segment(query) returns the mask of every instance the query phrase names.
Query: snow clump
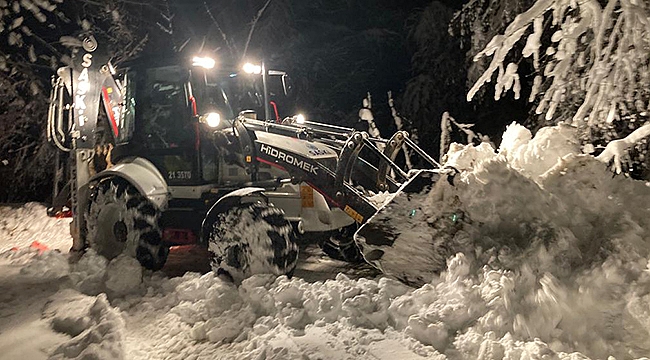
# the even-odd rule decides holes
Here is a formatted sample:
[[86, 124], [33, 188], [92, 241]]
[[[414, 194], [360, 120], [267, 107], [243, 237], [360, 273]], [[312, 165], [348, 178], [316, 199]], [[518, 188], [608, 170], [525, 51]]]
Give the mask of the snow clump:
[[110, 261], [106, 269], [106, 276], [105, 285], [108, 292], [113, 296], [122, 296], [139, 290], [142, 282], [143, 271], [141, 266], [137, 259], [124, 254], [122, 254]]
[[[77, 297], [70, 298], [70, 293], [64, 294], [55, 294], [55, 296], [71, 299], [74, 304], [81, 305], [81, 308], [71, 307], [60, 301], [51, 303], [45, 310], [53, 316], [52, 324], [54, 329], [67, 333], [73, 337], [56, 348], [49, 358], [51, 360], [78, 359], [117, 360], [126, 359], [125, 354], [124, 343], [126, 330], [124, 321], [119, 311], [110, 305], [104, 293], [96, 297], [85, 297], [81, 294]], [[92, 305], [88, 306], [88, 302], [92, 299]]]

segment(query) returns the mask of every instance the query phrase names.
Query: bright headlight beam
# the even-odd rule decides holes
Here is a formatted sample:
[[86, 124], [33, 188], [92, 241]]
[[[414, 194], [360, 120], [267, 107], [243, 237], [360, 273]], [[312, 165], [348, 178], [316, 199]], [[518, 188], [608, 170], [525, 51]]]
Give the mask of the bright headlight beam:
[[242, 68], [244, 71], [245, 72], [249, 74], [256, 74], [258, 75], [262, 73], [262, 69], [261, 65], [257, 65], [252, 63], [245, 63]]
[[206, 124], [209, 126], [213, 128], [219, 126], [221, 120], [220, 118], [220, 114], [216, 113], [208, 113], [205, 118]]
[[214, 59], [207, 57], [201, 57], [195, 56], [197, 57], [193, 57], [192, 62], [193, 60], [193, 66], [203, 67], [203, 68], [207, 69], [211, 69], [215, 67], [216, 62]]
[[295, 117], [295, 122], [299, 124], [304, 124], [306, 120], [303, 114], [297, 114]]

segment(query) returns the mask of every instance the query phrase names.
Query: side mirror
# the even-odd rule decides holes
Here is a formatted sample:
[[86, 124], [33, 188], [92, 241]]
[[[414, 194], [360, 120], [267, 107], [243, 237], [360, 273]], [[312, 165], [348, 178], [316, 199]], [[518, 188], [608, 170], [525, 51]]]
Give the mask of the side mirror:
[[293, 82], [289, 75], [285, 73], [285, 74], [282, 75], [282, 83], [284, 94], [284, 95], [288, 97], [292, 95], [294, 88]]

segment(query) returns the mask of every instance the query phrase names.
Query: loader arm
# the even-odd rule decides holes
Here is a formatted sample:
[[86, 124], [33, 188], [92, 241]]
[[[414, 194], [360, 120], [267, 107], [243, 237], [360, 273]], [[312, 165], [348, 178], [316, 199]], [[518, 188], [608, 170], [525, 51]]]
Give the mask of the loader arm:
[[[294, 183], [305, 182], [325, 197], [330, 205], [340, 208], [360, 224], [367, 218], [377, 212], [378, 208], [366, 197], [347, 182], [339, 184], [337, 181], [336, 164], [337, 153], [333, 149], [324, 144], [300, 139], [300, 134], [296, 134], [295, 139], [287, 139], [287, 135], [280, 135], [272, 131], [253, 131], [254, 136], [239, 136], [240, 145], [247, 159], [246, 164], [247, 169], [252, 169], [256, 163], [264, 163], [285, 171], [290, 175]], [[244, 123], [242, 119], [238, 119], [234, 127], [245, 128], [250, 131], [252, 127], [250, 122]], [[266, 123], [262, 126], [273, 125]]]
[[[290, 124], [276, 124], [239, 117], [235, 123], [235, 128], [248, 129], [254, 136], [240, 137], [240, 141], [249, 142], [241, 144], [242, 149], [255, 149], [245, 154], [253, 156], [255, 161], [267, 164], [287, 171], [295, 183], [306, 182], [325, 197], [331, 206], [338, 207], [359, 224], [364, 224], [381, 209], [382, 204], [372, 200], [371, 193], [386, 191], [394, 193], [404, 184], [411, 181], [419, 172], [409, 172], [396, 164], [395, 159], [400, 149], [405, 145], [416, 148], [415, 153], [427, 154], [410, 140], [407, 133], [403, 131], [397, 133], [390, 139], [373, 139], [365, 132], [358, 132], [353, 129], [312, 122], [300, 125]], [[423, 158], [434, 167], [438, 165], [432, 158]], [[373, 164], [370, 158], [377, 159], [377, 166]], [[255, 166], [251, 158], [247, 166]], [[365, 151], [368, 156], [361, 156]]]

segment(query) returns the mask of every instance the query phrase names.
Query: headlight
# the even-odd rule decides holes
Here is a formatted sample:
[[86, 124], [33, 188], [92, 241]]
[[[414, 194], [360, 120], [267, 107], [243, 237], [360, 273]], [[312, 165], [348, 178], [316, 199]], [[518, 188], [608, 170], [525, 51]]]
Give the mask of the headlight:
[[213, 59], [208, 57], [203, 57], [195, 56], [192, 60], [192, 65], [195, 66], [202, 67], [206, 69], [211, 69], [215, 67], [216, 63], [217, 62]]
[[296, 124], [301, 125], [305, 124], [306, 120], [303, 114], [298, 114], [293, 116], [284, 118], [282, 121], [282, 124], [290, 124], [294, 125]]
[[204, 115], [199, 118], [200, 122], [207, 124], [210, 127], [214, 128], [219, 126], [221, 122], [221, 117], [219, 113], [211, 112], [213, 113], [208, 113]]
[[255, 64], [251, 63], [247, 63], [242, 66], [244, 72], [246, 72], [248, 74], [254, 74], [258, 75], [262, 73], [262, 66], [260, 65]]

